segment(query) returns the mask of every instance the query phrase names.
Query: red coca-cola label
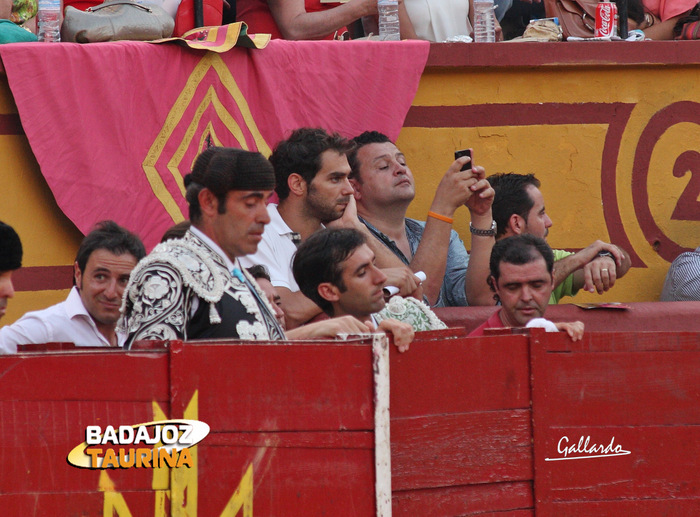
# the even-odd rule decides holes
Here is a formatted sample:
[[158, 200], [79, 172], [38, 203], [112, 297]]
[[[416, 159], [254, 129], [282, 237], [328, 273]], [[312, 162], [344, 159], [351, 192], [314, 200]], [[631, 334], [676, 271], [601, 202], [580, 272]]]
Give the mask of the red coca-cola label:
[[617, 34], [617, 5], [612, 2], [605, 1], [598, 4], [596, 10], [595, 37], [611, 37]]

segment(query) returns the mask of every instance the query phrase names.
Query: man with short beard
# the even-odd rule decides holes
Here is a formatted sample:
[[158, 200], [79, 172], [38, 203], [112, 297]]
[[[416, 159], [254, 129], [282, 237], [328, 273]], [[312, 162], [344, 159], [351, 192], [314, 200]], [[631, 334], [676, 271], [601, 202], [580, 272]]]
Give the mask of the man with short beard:
[[[298, 245], [329, 223], [335, 227], [362, 227], [355, 215], [353, 189], [348, 179], [350, 172], [347, 156], [353, 145], [339, 134], [330, 134], [320, 128], [300, 128], [292, 132], [289, 138], [278, 143], [270, 158], [274, 168], [276, 182], [275, 191], [279, 199], [279, 205], [269, 204], [268, 211], [271, 221], [266, 227], [261, 241], [255, 254], [240, 259], [245, 268], [261, 263], [268, 269], [272, 283], [281, 297], [288, 328], [293, 329], [323, 313], [319, 307], [300, 292], [292, 272], [292, 259]], [[418, 290], [419, 280], [406, 268], [398, 268], [389, 275], [389, 283], [402, 288], [402, 294], [410, 294]]]

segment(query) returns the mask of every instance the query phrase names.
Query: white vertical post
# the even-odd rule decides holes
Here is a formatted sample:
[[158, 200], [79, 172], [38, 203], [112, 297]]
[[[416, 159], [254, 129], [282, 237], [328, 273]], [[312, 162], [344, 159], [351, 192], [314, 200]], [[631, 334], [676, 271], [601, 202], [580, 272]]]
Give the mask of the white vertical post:
[[376, 499], [377, 517], [392, 517], [391, 469], [390, 414], [389, 408], [390, 402], [389, 349], [389, 340], [385, 334], [373, 334], [373, 345], [372, 343], [375, 397], [375, 453]]

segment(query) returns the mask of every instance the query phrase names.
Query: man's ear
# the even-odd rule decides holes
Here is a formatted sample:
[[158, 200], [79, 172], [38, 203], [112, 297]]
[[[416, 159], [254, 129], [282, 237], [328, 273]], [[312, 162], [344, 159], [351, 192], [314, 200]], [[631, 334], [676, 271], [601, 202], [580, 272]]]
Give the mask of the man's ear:
[[307, 189], [307, 185], [306, 181], [302, 177], [302, 176], [296, 173], [291, 173], [287, 180], [287, 181], [290, 192], [291, 193], [297, 196], [302, 196], [306, 193]]
[[493, 292], [496, 292], [496, 278], [491, 275], [490, 275], [487, 280], [487, 282]]
[[198, 199], [200, 207], [202, 213], [207, 215], [211, 217], [218, 213], [218, 200], [214, 194], [207, 188], [203, 188], [198, 195]]
[[526, 220], [521, 216], [517, 214], [512, 214], [508, 221], [508, 227], [513, 235], [520, 235], [525, 232]]
[[356, 201], [360, 201], [362, 197], [361, 190], [361, 183], [355, 178], [350, 178], [349, 181], [351, 185], [353, 188], [353, 195]]
[[75, 285], [80, 288], [81, 284], [82, 276], [82, 272], [81, 272], [77, 261], [75, 262], [74, 263], [74, 277]]
[[323, 282], [317, 287], [318, 293], [322, 298], [330, 302], [337, 302], [340, 297], [340, 291], [338, 287], [328, 282]]

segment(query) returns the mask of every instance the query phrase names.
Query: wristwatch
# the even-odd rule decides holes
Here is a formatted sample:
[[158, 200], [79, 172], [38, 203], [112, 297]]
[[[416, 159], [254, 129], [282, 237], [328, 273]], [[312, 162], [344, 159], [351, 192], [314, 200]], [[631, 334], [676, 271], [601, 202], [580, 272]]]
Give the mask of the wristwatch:
[[614, 257], [612, 253], [606, 250], [602, 250], [597, 253], [598, 258], [599, 257], [608, 257], [614, 260]]
[[473, 227], [471, 221], [469, 224], [470, 233], [477, 236], [482, 236], [486, 237], [495, 236], [497, 232], [497, 224], [494, 219], [492, 222], [491, 228], [487, 230], [477, 229]]

